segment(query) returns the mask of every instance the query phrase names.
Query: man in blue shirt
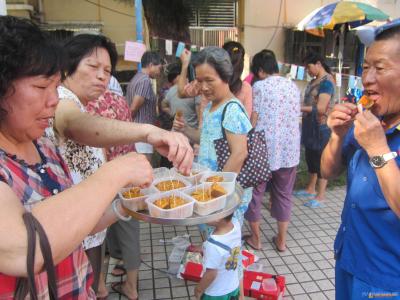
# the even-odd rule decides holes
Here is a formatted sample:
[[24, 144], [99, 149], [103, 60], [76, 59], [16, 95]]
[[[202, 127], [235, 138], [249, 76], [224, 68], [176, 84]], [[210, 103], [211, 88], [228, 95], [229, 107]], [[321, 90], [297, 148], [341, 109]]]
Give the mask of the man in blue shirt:
[[328, 118], [328, 125], [332, 131], [331, 138], [323, 153], [321, 163], [321, 172], [323, 177], [332, 178], [338, 175], [345, 165], [348, 170], [347, 193], [342, 214], [342, 222], [335, 241], [336, 273], [336, 300], [377, 298], [382, 299], [400, 299], [400, 159], [398, 155], [400, 151], [400, 22], [396, 21], [378, 31], [374, 42], [367, 51], [362, 78], [366, 96], [374, 103], [370, 109], [364, 109], [350, 103], [336, 105]]

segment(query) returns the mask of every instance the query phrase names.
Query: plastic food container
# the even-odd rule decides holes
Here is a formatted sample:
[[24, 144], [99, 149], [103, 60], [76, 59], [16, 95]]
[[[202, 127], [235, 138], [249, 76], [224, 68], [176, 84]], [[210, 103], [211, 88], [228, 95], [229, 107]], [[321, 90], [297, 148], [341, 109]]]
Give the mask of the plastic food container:
[[166, 177], [155, 179], [153, 182], [153, 186], [156, 190], [157, 191], [163, 193], [168, 192], [159, 190], [156, 186], [157, 184], [165, 181], [167, 182], [173, 180], [177, 180], [185, 184], [185, 186], [183, 187], [174, 189], [175, 191], [178, 190], [182, 190], [192, 186], [192, 184], [186, 179], [180, 176], [179, 176], [173, 172], [171, 172], [171, 176], [170, 177]]
[[170, 174], [176, 174], [168, 168], [164, 167], [159, 167], [161, 168], [154, 168], [153, 171], [154, 180], [161, 178], [168, 177], [172, 175]]
[[[230, 183], [217, 183], [221, 186], [227, 191], [227, 194], [213, 199], [206, 202], [197, 201], [195, 198], [193, 198], [195, 202], [194, 207], [194, 212], [201, 216], [208, 215], [224, 208], [226, 204], [227, 197], [230, 195], [228, 190], [230, 186]], [[201, 190], [202, 188], [206, 189], [210, 188], [213, 183], [209, 182], [193, 187], [184, 190], [183, 193], [184, 193], [191, 197], [191, 193], [197, 190]]]
[[207, 179], [212, 176], [222, 176], [223, 178], [223, 183], [230, 183], [226, 187], [228, 194], [232, 194], [235, 190], [235, 189], [237, 174], [233, 172], [224, 172], [210, 171], [206, 171], [208, 172], [204, 172], [200, 180], [200, 182], [207, 182]]
[[179, 171], [175, 168], [172, 169], [175, 174], [177, 174], [177, 176], [181, 177], [187, 180], [193, 185], [197, 185], [201, 183], [200, 180], [202, 176], [205, 172], [209, 171], [210, 170], [206, 167], [197, 163], [193, 163], [192, 166], [192, 175], [186, 176], [178, 172]]
[[125, 198], [123, 195], [124, 192], [129, 191], [129, 190], [134, 187], [126, 187], [128, 188], [123, 188], [118, 194], [121, 200], [124, 207], [132, 211], [146, 210], [147, 209], [147, 205], [145, 201], [145, 199], [149, 197], [152, 194], [159, 193], [158, 190], [153, 187], [146, 188], [144, 189], [140, 189], [140, 191], [144, 196], [133, 198]]
[[[183, 193], [179, 191], [174, 190], [172, 191], [166, 192], [153, 195], [147, 198], [145, 201], [147, 204], [150, 215], [154, 217], [161, 218], [165, 218], [180, 219], [190, 217], [193, 213], [194, 199]], [[187, 203], [172, 209], [163, 209], [153, 204], [157, 200], [161, 198], [167, 197], [172, 195], [183, 198]]]

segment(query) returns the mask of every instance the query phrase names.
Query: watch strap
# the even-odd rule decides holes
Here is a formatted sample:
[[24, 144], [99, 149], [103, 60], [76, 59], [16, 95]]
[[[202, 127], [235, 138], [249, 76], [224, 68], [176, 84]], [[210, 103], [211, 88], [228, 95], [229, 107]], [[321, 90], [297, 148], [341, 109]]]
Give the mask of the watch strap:
[[387, 162], [392, 159], [396, 158], [398, 156], [397, 152], [388, 152], [390, 153], [383, 154], [382, 157], [383, 158], [385, 162]]

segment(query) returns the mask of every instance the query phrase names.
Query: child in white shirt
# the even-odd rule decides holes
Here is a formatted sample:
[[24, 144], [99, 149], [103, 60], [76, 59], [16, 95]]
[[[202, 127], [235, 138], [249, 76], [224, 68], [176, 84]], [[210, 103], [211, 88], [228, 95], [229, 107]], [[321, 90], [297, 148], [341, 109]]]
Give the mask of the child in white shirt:
[[240, 224], [236, 221], [232, 221], [233, 214], [208, 225], [216, 227], [214, 231], [203, 245], [203, 266], [206, 270], [201, 280], [195, 289], [195, 295], [197, 300], [234, 300], [239, 298], [239, 282], [238, 265], [240, 257], [241, 247], [241, 231]]

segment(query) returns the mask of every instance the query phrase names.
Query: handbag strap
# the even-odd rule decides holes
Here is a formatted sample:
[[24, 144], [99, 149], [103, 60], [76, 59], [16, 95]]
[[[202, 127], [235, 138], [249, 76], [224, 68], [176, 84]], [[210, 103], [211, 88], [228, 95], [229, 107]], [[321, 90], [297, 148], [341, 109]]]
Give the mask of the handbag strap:
[[14, 295], [16, 299], [24, 299], [29, 292], [31, 300], [38, 300], [35, 282], [34, 266], [36, 247], [36, 232], [38, 233], [40, 246], [44, 260], [44, 267], [47, 273], [48, 281], [48, 291], [51, 300], [55, 300], [58, 299], [57, 291], [57, 287], [54, 264], [52, 257], [52, 253], [49, 241], [45, 232], [39, 221], [29, 212], [25, 212], [23, 215], [23, 220], [27, 230], [28, 243], [27, 258], [27, 278], [19, 278], [17, 282], [16, 290]]
[[[223, 126], [223, 122], [225, 117], [225, 114], [227, 109], [230, 104], [237, 104], [240, 108], [242, 111], [246, 116], [248, 118], [246, 111], [244, 109], [238, 102], [234, 101], [230, 101], [226, 103], [223, 109], [221, 120], [221, 129], [223, 136], [224, 139], [226, 139], [226, 135], [225, 130]], [[253, 127], [249, 132], [249, 133], [253, 131], [254, 129]]]

